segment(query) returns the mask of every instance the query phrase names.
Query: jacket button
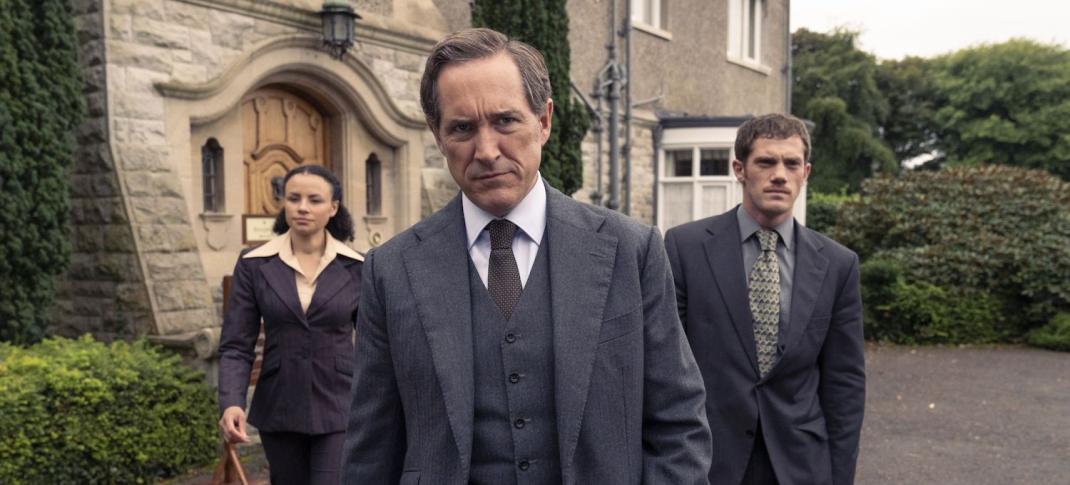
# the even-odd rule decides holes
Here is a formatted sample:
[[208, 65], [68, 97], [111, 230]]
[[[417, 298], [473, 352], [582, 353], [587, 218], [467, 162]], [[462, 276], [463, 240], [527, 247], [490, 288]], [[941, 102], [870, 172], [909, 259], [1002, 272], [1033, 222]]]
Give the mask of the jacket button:
[[522, 471], [526, 471], [530, 468], [530, 464], [528, 460], [520, 460], [518, 464], [518, 468]]
[[750, 438], [752, 438], [756, 435], [755, 434], [754, 430], [752, 430], [748, 429], [747, 431], [746, 429], [746, 436]]
[[517, 338], [514, 333], [510, 333], [505, 336], [505, 341], [508, 343], [514, 343]]
[[517, 429], [521, 429], [525, 427], [525, 420], [522, 418], [518, 418], [514, 421], [514, 425]]
[[520, 377], [517, 373], [513, 373], [509, 375], [508, 379], [510, 383], [518, 383], [520, 379]]

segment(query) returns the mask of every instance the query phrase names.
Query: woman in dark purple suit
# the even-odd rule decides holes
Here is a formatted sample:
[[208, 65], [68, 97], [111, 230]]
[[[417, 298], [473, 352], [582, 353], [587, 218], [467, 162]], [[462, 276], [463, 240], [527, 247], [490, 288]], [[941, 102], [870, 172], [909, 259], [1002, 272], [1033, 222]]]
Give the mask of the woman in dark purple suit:
[[265, 340], [262, 368], [247, 418], [259, 431], [275, 484], [337, 484], [345, 433], [353, 359], [353, 334], [361, 285], [362, 256], [342, 242], [353, 240], [353, 220], [341, 202], [342, 190], [339, 179], [326, 168], [316, 165], [302, 165], [291, 170], [284, 179], [284, 207], [274, 224], [276, 238], [252, 250], [243, 251], [235, 267], [230, 297], [224, 318], [220, 349], [219, 380], [220, 428], [228, 442], [246, 442], [246, 395], [261, 318], [264, 324]]

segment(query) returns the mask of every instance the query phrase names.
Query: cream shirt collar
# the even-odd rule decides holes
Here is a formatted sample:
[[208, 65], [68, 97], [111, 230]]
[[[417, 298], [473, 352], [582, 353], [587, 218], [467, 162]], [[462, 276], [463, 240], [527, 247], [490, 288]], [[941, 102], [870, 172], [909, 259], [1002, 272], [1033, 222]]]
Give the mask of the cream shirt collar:
[[363, 261], [363, 257], [351, 248], [327, 233], [325, 249], [320, 265], [313, 275], [304, 275], [293, 251], [291, 241], [290, 232], [287, 231], [244, 255], [243, 258], [271, 257], [278, 255], [282, 261], [299, 273], [306, 277], [310, 281], [314, 281], [327, 265], [339, 255], [358, 261]]
[[[532, 242], [539, 245], [542, 239], [546, 224], [546, 189], [540, 173], [532, 188], [516, 207], [511, 210], [504, 218], [517, 225]], [[479, 207], [462, 192], [462, 209], [466, 227], [467, 247], [470, 251], [488, 223], [497, 218]]]

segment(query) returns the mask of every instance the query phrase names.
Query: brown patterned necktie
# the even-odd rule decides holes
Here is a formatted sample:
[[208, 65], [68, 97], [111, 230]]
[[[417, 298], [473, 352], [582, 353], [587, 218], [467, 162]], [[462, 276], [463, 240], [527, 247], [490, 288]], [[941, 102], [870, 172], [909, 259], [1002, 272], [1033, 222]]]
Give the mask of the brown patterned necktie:
[[492, 297], [507, 320], [511, 318], [512, 311], [519, 300], [522, 290], [522, 286], [517, 264], [512, 248], [512, 242], [518, 227], [506, 219], [497, 219], [487, 224], [487, 229], [490, 233], [491, 245], [491, 251], [488, 270], [488, 289]]
[[779, 265], [776, 254], [776, 248], [778, 235], [775, 231], [762, 229], [757, 234], [761, 247], [761, 252], [752, 269], [749, 278], [749, 303], [754, 322], [754, 332], [758, 363], [761, 376], [765, 376], [773, 366], [776, 358], [776, 349], [778, 337], [780, 301], [780, 284]]

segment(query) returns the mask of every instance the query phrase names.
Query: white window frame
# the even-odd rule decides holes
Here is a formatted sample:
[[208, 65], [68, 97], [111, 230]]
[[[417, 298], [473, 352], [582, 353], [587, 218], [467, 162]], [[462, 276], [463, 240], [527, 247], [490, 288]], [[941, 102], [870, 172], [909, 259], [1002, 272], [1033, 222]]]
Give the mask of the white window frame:
[[[731, 163], [735, 158], [734, 145], [737, 127], [718, 127], [716, 128], [675, 128], [665, 130], [657, 156], [657, 225], [662, 232], [671, 228], [666, 226], [666, 211], [679, 209], [667, 207], [664, 196], [666, 185], [690, 183], [692, 191], [690, 221], [714, 215], [702, 212], [702, 189], [707, 186], [722, 186], [726, 188], [725, 197], [728, 202], [726, 211], [742, 199], [742, 187], [736, 180]], [[727, 150], [729, 163], [727, 169], [728, 174], [703, 176], [699, 175], [701, 168], [701, 151], [706, 149]], [[665, 176], [666, 152], [692, 149], [692, 168], [690, 176]]]
[[669, 31], [667, 9], [669, 0], [631, 0], [631, 20], [632, 26], [639, 30], [668, 39], [672, 39]]
[[[728, 60], [733, 62], [768, 74], [769, 69], [762, 64], [762, 45], [763, 25], [766, 17], [765, 0], [728, 0], [728, 31], [727, 54]], [[750, 54], [753, 46], [753, 55]]]

